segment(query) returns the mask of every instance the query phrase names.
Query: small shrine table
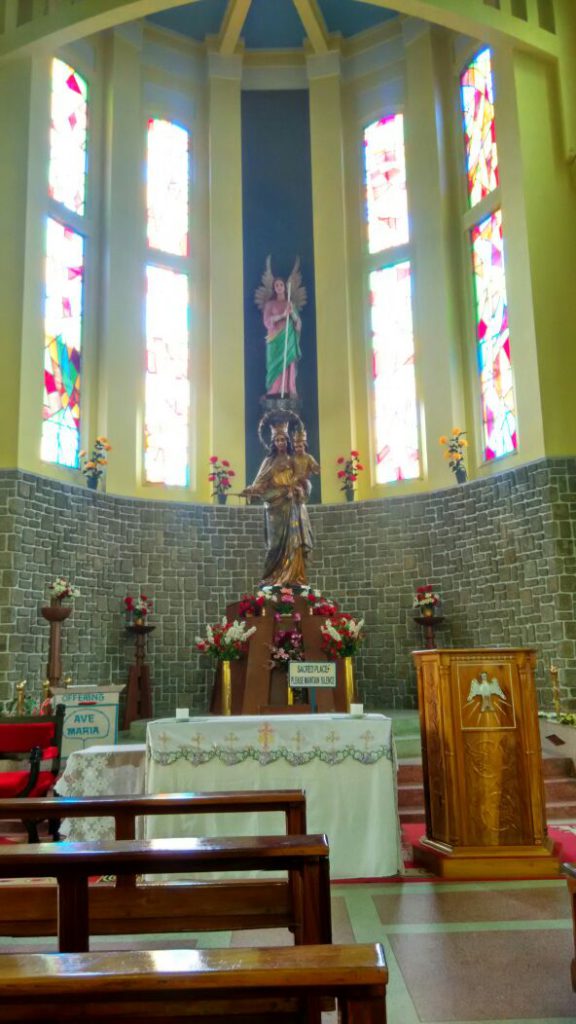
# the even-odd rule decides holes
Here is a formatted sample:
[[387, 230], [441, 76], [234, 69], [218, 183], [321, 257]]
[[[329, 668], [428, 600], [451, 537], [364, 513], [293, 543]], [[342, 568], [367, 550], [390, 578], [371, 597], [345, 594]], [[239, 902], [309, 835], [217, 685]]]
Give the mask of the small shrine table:
[[[402, 866], [396, 795], [396, 768], [390, 719], [377, 714], [354, 718], [347, 714], [280, 715], [276, 716], [232, 716], [221, 718], [164, 719], [148, 723], [146, 783], [148, 793], [167, 792], [300, 788], [306, 790], [308, 832], [327, 834], [330, 845], [330, 870], [332, 879], [387, 877], [401, 872]], [[147, 818], [146, 838], [185, 835], [203, 836], [278, 834], [285, 830], [282, 815], [235, 814]]]
[[[102, 745], [74, 751], [68, 758], [65, 768], [56, 785], [57, 796], [65, 797], [139, 795], [145, 793], [145, 744]], [[60, 831], [63, 837], [71, 841], [105, 840], [114, 838], [114, 818], [71, 818], [64, 821]]]

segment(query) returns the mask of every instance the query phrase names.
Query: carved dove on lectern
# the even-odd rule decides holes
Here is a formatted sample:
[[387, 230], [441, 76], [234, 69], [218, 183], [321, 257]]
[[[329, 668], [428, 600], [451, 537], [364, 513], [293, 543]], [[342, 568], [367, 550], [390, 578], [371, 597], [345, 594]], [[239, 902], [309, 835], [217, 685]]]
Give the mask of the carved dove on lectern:
[[502, 701], [506, 702], [506, 698], [496, 677], [489, 681], [487, 672], [481, 672], [479, 682], [476, 678], [471, 681], [470, 690], [468, 695], [467, 702], [469, 703], [479, 696], [481, 700], [480, 712], [489, 711], [495, 712], [499, 709], [492, 704], [492, 696], [498, 696]]

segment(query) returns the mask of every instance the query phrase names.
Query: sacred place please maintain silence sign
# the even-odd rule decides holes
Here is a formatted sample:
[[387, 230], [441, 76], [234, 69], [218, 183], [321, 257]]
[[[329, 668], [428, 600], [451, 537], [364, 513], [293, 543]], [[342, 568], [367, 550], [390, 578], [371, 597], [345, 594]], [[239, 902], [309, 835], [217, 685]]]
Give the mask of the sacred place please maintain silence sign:
[[289, 662], [289, 687], [294, 688], [336, 688], [336, 664], [332, 662], [293, 662]]

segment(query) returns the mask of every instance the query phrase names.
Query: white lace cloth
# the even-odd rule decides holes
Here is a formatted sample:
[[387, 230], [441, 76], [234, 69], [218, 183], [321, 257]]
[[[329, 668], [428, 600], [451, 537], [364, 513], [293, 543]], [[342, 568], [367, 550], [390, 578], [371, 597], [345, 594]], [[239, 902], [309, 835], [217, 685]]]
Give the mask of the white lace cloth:
[[[221, 790], [302, 789], [306, 791], [308, 833], [326, 833], [330, 844], [330, 872], [333, 879], [385, 877], [402, 872], [401, 850], [396, 794], [396, 769], [390, 719], [380, 715], [367, 715], [357, 719], [347, 715], [318, 715], [246, 716], [159, 720], [149, 723], [147, 731], [147, 789], [148, 793]], [[149, 817], [146, 821], [146, 838], [182, 836], [267, 835], [282, 833], [285, 827], [282, 814], [244, 813], [241, 817], [236, 814]]]
[[[57, 782], [56, 789], [58, 795], [64, 797], [142, 795], [145, 790], [145, 744], [95, 746], [72, 752], [69, 756], [63, 773]], [[60, 831], [62, 836], [71, 841], [99, 840], [114, 838], [114, 820], [110, 818], [71, 818], [63, 821]]]

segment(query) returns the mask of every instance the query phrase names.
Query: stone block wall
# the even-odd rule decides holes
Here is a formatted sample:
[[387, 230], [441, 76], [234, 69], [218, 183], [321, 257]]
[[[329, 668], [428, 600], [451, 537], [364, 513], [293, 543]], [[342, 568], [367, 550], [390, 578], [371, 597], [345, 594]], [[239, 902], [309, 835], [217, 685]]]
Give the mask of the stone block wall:
[[[367, 641], [355, 664], [360, 696], [369, 707], [415, 707], [416, 693], [411, 651], [422, 645], [422, 633], [413, 620], [412, 601], [416, 585], [431, 581], [442, 597], [445, 622], [437, 637], [442, 646], [534, 646], [538, 652], [538, 679], [542, 705], [550, 704], [548, 666], [557, 663], [565, 706], [576, 705], [576, 564], [574, 540], [576, 525], [576, 459], [544, 460], [494, 477], [423, 495], [349, 504], [310, 506], [315, 546], [309, 581], [340, 602], [341, 608], [366, 617]], [[143, 590], [155, 600], [149, 651], [155, 715], [170, 714], [178, 703], [203, 712], [208, 706], [213, 674], [211, 662], [195, 654], [194, 639], [206, 622], [216, 621], [230, 601], [256, 586], [263, 562], [263, 514], [261, 508], [205, 506], [124, 499], [13, 471], [0, 472], [0, 698], [8, 695], [10, 684], [26, 677], [29, 688], [39, 690], [47, 659], [48, 626], [38, 611], [48, 599], [47, 583], [62, 573], [82, 589], [63, 628], [64, 672], [80, 683], [126, 682], [133, 644], [125, 629], [122, 597]]]

